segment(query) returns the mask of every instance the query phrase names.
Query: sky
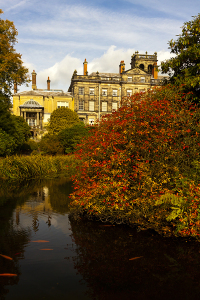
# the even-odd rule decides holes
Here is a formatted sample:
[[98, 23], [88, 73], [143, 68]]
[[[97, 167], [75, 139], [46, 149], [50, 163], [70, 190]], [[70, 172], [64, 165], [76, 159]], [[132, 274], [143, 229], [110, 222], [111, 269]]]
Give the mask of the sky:
[[[126, 66], [126, 70], [130, 69], [131, 56], [137, 51], [143, 55], [146, 51], [150, 54], [157, 52], [158, 58], [158, 64], [172, 56], [168, 47], [169, 40], [177, 38], [177, 35], [181, 33], [181, 26], [186, 22], [192, 20], [192, 16], [196, 16], [200, 11], [200, 0], [194, 0], [92, 0], [47, 0], [0, 0], [0, 8], [5, 12], [1, 16], [2, 19], [7, 19], [14, 22], [15, 26], [18, 31], [18, 42], [15, 46], [17, 52], [21, 54], [24, 65], [28, 68], [30, 74], [34, 69], [37, 74], [37, 87], [46, 89], [48, 76], [50, 77], [52, 89], [61, 89], [67, 93], [73, 72], [76, 69], [79, 75], [83, 75], [83, 62], [86, 58], [88, 62], [88, 72], [119, 72], [119, 62], [124, 59]], [[30, 83], [28, 88], [24, 85], [20, 87], [20, 91], [32, 89]]]

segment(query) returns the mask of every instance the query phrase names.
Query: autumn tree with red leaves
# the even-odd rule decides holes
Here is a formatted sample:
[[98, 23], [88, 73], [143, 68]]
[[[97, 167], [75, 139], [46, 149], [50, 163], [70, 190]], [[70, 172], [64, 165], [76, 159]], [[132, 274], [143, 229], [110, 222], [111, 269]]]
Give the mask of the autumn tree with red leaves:
[[73, 177], [74, 191], [71, 196], [71, 215], [77, 218], [84, 216], [94, 219], [115, 223], [124, 223], [144, 228], [152, 228], [163, 234], [169, 235], [196, 236], [200, 234], [199, 224], [200, 216], [198, 210], [200, 206], [200, 187], [199, 183], [200, 175], [200, 127], [199, 123], [200, 109], [191, 109], [191, 103], [187, 99], [191, 94], [182, 94], [181, 90], [170, 85], [142, 94], [135, 94], [125, 102], [119, 110], [105, 117], [90, 137], [83, 140], [76, 152], [76, 156], [82, 164], [77, 170], [77, 175]]

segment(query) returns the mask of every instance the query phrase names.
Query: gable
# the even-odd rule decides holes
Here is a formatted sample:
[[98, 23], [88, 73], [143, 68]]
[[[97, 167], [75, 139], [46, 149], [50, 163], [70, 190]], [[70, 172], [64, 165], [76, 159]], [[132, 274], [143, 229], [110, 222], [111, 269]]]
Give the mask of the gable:
[[140, 70], [142, 69], [135, 67], [137, 68], [130, 69], [124, 72], [123, 73], [123, 74], [127, 74], [128, 76], [128, 74], [133, 75], [131, 74], [138, 75], [150, 75], [148, 73], [143, 70]]

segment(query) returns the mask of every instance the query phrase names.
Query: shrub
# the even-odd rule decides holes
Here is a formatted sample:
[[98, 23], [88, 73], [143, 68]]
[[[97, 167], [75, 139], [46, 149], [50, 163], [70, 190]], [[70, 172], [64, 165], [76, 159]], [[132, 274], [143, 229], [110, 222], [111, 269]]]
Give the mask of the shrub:
[[57, 134], [62, 130], [68, 127], [70, 127], [77, 123], [81, 122], [80, 121], [77, 113], [68, 108], [62, 107], [55, 110], [54, 110], [50, 117], [48, 125], [46, 127], [48, 131], [49, 134], [54, 135], [52, 134]]
[[87, 127], [83, 124], [85, 123], [80, 122], [80, 123], [75, 124], [71, 127], [63, 130], [58, 134], [58, 138], [64, 149], [64, 151], [66, 154], [71, 153], [73, 153], [75, 149], [77, 144], [81, 143], [81, 141], [83, 137], [87, 137], [89, 134], [89, 127]]
[[166, 208], [156, 202], [163, 194], [172, 193], [182, 196], [180, 190], [177, 190], [177, 183], [181, 175], [187, 177], [188, 183], [192, 178], [191, 172], [193, 161], [199, 161], [200, 139], [199, 140], [200, 128], [199, 122], [200, 116], [200, 110], [196, 107], [191, 108], [191, 104], [187, 99], [188, 95], [183, 94], [177, 89], [170, 85], [142, 94], [136, 94], [124, 101], [123, 105], [118, 111], [106, 116], [99, 124], [90, 138], [84, 140], [75, 154], [83, 163], [74, 179], [75, 190], [72, 194], [71, 214], [75, 216], [86, 215], [90, 217], [120, 223], [126, 223], [156, 230], [165, 234], [177, 233], [176, 222], [170, 219], [172, 203]]
[[63, 154], [64, 152], [63, 146], [62, 145], [59, 140], [57, 135], [49, 134], [45, 134], [47, 135], [44, 135], [39, 143], [39, 148], [42, 154], [51, 154], [49, 155]]

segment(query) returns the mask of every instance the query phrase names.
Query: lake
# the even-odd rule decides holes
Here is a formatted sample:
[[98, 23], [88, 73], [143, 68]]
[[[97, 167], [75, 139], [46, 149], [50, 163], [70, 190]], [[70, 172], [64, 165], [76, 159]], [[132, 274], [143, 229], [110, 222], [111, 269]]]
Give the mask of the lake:
[[64, 178], [60, 179], [31, 181], [22, 184], [5, 183], [0, 185], [0, 274], [12, 274], [16, 276], [0, 276], [0, 299], [13, 300], [51, 299], [84, 300], [127, 300], [132, 299], [136, 300], [151, 299], [198, 299], [200, 295], [200, 243], [178, 239], [164, 238], [152, 231], [139, 231], [124, 225], [111, 226], [105, 223], [82, 220], [74, 220], [69, 218], [69, 195], [72, 191], [72, 184]]

